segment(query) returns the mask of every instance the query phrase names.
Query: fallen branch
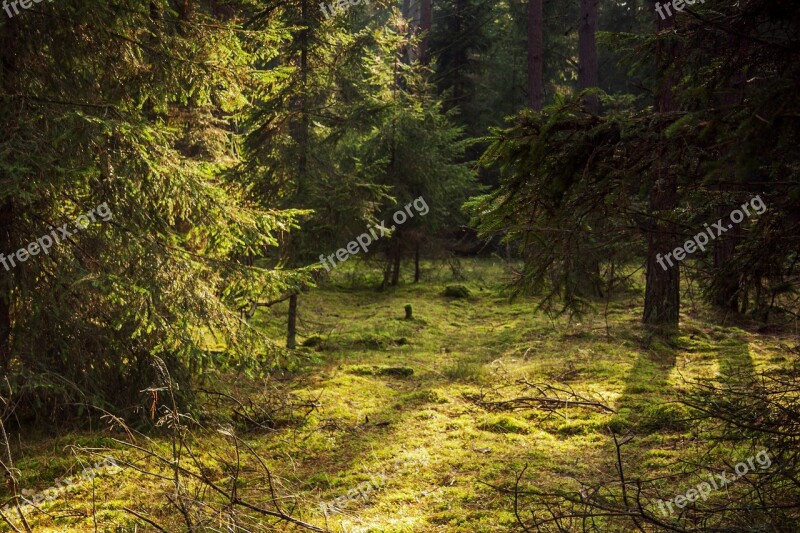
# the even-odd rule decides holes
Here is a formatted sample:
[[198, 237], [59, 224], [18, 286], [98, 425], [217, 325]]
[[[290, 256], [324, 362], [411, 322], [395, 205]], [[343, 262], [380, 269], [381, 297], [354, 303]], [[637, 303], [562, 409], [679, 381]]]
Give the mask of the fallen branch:
[[614, 409], [598, 402], [585, 400], [571, 400], [543, 397], [520, 397], [509, 400], [501, 401], [488, 401], [476, 400], [475, 403], [489, 410], [499, 410], [534, 409], [548, 409], [555, 408], [559, 406], [568, 407], [595, 407], [611, 413], [617, 413]]
[[150, 519], [143, 515], [127, 507], [123, 507], [122, 509], [127, 512], [133, 515], [149, 524], [158, 530], [164, 533], [168, 533], [168, 531]]
[[609, 413], [617, 413], [614, 409], [600, 402], [577, 393], [570, 387], [566, 389], [549, 384], [535, 384], [520, 379], [517, 383], [527, 388], [535, 388], [539, 395], [533, 396], [523, 396], [505, 400], [490, 401], [485, 399], [485, 394], [467, 397], [477, 405], [489, 411], [508, 411], [520, 409], [541, 409], [554, 412], [558, 407], [589, 407], [596, 408]]

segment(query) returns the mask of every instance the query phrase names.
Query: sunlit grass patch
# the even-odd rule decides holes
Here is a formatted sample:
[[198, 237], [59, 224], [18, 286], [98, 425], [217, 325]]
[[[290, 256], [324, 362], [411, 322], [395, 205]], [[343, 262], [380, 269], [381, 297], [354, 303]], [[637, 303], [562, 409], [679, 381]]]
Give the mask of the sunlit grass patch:
[[[683, 461], [695, 459], [709, 426], [679, 402], [694, 381], [719, 380], [725, 369], [744, 373], [766, 368], [782, 371], [799, 359], [791, 339], [760, 337], [739, 327], [720, 327], [693, 313], [683, 318], [685, 327], [674, 339], [653, 339], [639, 327], [640, 306], [631, 294], [612, 299], [608, 315], [587, 316], [579, 320], [553, 319], [535, 311], [536, 300], [525, 296], [510, 302], [501, 289], [505, 268], [496, 260], [462, 261], [465, 280], [453, 280], [449, 268], [432, 262], [423, 264], [423, 281], [377, 292], [371, 284], [380, 277], [377, 272], [362, 276], [347, 263], [335, 271], [332, 282], [299, 297], [299, 341], [314, 339], [302, 352], [314, 355], [302, 367], [267, 378], [254, 379], [234, 373], [219, 376], [215, 386], [266, 409], [284, 399], [269, 395], [286, 387], [286, 409], [273, 417], [255, 420], [268, 429], [239, 421], [231, 412], [241, 406], [220, 407], [209, 398], [197, 410], [206, 429], [194, 431], [192, 441], [213, 479], [223, 484], [231, 478], [221, 458], [230, 459], [231, 444], [215, 432], [219, 425], [231, 425], [263, 458], [278, 482], [280, 495], [296, 515], [319, 526], [327, 524], [318, 504], [338, 498], [385, 471], [386, 482], [364, 499], [351, 500], [345, 513], [329, 515], [327, 525], [332, 531], [472, 532], [518, 531], [508, 495], [490, 487], [509, 487], [526, 464], [529, 480], [542, 490], [579, 490], [578, 480], [591, 482], [614, 473], [616, 457], [611, 433], [634, 436], [624, 447], [626, 466], [632, 476], [675, 475]], [[121, 509], [124, 505], [150, 516], [173, 532], [181, 530], [181, 518], [166, 499], [170, 484], [127, 469], [122, 474], [97, 479], [94, 508], [89, 487], [81, 487], [68, 503], [88, 514], [54, 520], [42, 514], [31, 517], [34, 531], [93, 531], [92, 513], [105, 526], [143, 524]], [[23, 487], [42, 488], [73, 466], [63, 447], [79, 441], [85, 447], [113, 447], [130, 459], [131, 452], [101, 436], [71, 434], [57, 439], [44, 439], [19, 451]], [[573, 392], [616, 411], [590, 405], [556, 405], [532, 401], [503, 410], [476, 403], [476, 397], [498, 402], [540, 395], [533, 385], [549, 384]], [[260, 308], [251, 321], [279, 343], [285, 338], [286, 306]], [[252, 457], [244, 463], [245, 496], [267, 500], [266, 484]], [[450, 299], [441, 295], [447, 285], [463, 284], [471, 290], [469, 299]], [[745, 452], [720, 445], [713, 458], [719, 461]], [[160, 452], [169, 457], [170, 443], [162, 437], [153, 439]], [[415, 320], [404, 320], [404, 305], [412, 304]], [[667, 491], [684, 480], [663, 481]], [[397, 459], [409, 460], [407, 468], [394, 466]]]

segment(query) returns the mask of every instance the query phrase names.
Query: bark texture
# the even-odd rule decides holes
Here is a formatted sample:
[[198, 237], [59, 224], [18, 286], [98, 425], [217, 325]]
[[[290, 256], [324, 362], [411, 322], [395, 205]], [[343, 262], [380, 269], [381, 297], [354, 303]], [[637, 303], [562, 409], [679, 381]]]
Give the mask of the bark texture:
[[292, 349], [296, 348], [296, 330], [297, 308], [297, 304], [298, 294], [292, 294], [289, 299], [289, 306], [287, 330], [287, 348]]
[[[652, 182], [649, 206], [649, 212], [652, 218], [648, 225], [648, 247], [646, 263], [646, 284], [643, 323], [656, 326], [677, 326], [679, 321], [680, 300], [679, 285], [680, 266], [677, 264], [664, 270], [657, 262], [658, 254], [663, 255], [673, 250], [680, 244], [678, 230], [675, 225], [667, 220], [678, 204], [677, 177], [670, 167], [668, 148], [668, 141], [663, 135], [652, 172]], [[660, 44], [656, 51], [656, 70], [660, 73], [666, 73], [661, 81], [655, 100], [655, 110], [659, 113], [668, 113], [678, 109], [678, 105], [674, 92], [675, 76], [674, 71], [679, 51], [676, 44]], [[657, 31], [662, 32], [674, 29], [674, 17], [661, 20], [656, 14]]]
[[528, 9], [528, 76], [529, 106], [536, 111], [541, 111], [543, 104], [543, 0], [529, 0]]
[[[598, 29], [598, 0], [581, 0], [581, 16], [579, 28], [579, 70], [578, 83], [581, 90], [599, 86], [599, 74], [596, 41], [596, 33]], [[584, 104], [595, 113], [599, 113], [599, 99], [595, 96], [585, 97]]]
[[[15, 18], [4, 22], [0, 27], [0, 84], [4, 94], [16, 94], [18, 66], [16, 46], [19, 42], [19, 24]], [[11, 359], [12, 319], [14, 278], [13, 273], [0, 266], [0, 370], [7, 371]], [[0, 201], [0, 252], [9, 252], [18, 248], [14, 246], [14, 203], [10, 197]], [[9, 123], [3, 123], [3, 132], [15, 131], [16, 127]], [[0, 175], [0, 183], [6, 183], [9, 187], [10, 176]], [[12, 104], [4, 98], [0, 98], [6, 109]], [[13, 120], [11, 113], [4, 116], [8, 120]], [[8, 154], [7, 159], [11, 159], [14, 155]]]

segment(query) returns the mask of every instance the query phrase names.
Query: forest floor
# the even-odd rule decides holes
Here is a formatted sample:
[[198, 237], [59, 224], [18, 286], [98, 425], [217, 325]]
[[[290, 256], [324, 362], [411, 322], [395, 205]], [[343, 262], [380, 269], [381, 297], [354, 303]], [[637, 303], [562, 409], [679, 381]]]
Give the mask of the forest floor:
[[[238, 435], [267, 462], [286, 511], [330, 531], [435, 532], [482, 532], [519, 531], [510, 489], [521, 470], [520, 487], [578, 492], [585, 485], [618, 478], [616, 451], [610, 431], [633, 438], [621, 448], [626, 477], [659, 478], [654, 485], [662, 495], [680, 495], [698, 482], [683, 466], [704, 461], [706, 477], [754, 453], [713, 439], [713, 425], [695, 419], [691, 411], [677, 402], [687, 390], [727, 372], [748, 374], [796, 364], [796, 336], [756, 333], [757, 326], [709, 312], [690, 287], [684, 296], [681, 331], [668, 345], [648, 335], [640, 325], [642, 293], [636, 286], [597, 305], [596, 313], [579, 318], [551, 318], [535, 309], [535, 298], [510, 300], [501, 288], [508, 275], [501, 260], [462, 260], [464, 280], [455, 280], [447, 263], [425, 263], [422, 282], [379, 292], [373, 290], [378, 269], [360, 275], [347, 264], [335, 272], [332, 282], [299, 298], [299, 341], [316, 345], [300, 349], [302, 365], [268, 381], [234, 373], [219, 377], [226, 393], [253, 401], [238, 407]], [[27, 516], [33, 531], [135, 531], [154, 531], [121, 508], [127, 507], [149, 517], [169, 531], [182, 531], [181, 518], [166, 498], [171, 482], [150, 478], [129, 467], [104, 472], [55, 498]], [[35, 493], [53, 485], [55, 479], [75, 471], [78, 459], [92, 463], [84, 448], [110, 447], [113, 458], [142, 467], [153, 462], [112, 441], [107, 430], [23, 441], [15, 453], [23, 487]], [[191, 444], [220, 485], [230, 477], [219, 464], [234, 453], [230, 440], [213, 426], [233, 409], [211, 395], [200, 421], [209, 429], [192, 433]], [[267, 505], [270, 496], [255, 460], [243, 457], [241, 497]], [[285, 335], [286, 305], [261, 310], [252, 320], [280, 343]], [[565, 400], [568, 390], [598, 405], [572, 405], [527, 400], [512, 404], [489, 403], [554, 394]], [[447, 285], [464, 284], [472, 294], [466, 298], [450, 298], [441, 294]], [[253, 525], [250, 531], [299, 530], [273, 521]], [[413, 320], [403, 320], [405, 304], [413, 306]], [[169, 439], [153, 439], [167, 454]], [[529, 521], [531, 512], [522, 504], [519, 515]], [[275, 399], [288, 392], [289, 404]], [[80, 453], [67, 447], [82, 446]]]

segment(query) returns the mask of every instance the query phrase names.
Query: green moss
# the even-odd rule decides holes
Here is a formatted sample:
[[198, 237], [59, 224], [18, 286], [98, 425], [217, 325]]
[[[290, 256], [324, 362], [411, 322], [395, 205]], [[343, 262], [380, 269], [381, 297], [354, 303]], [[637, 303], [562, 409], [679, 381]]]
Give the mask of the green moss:
[[557, 434], [564, 436], [581, 435], [586, 434], [595, 430], [595, 426], [582, 421], [571, 421], [559, 425], [556, 430]]
[[471, 294], [469, 290], [466, 286], [462, 285], [450, 285], [445, 288], [443, 295], [446, 297], [459, 299], [468, 298]]
[[626, 408], [621, 408], [612, 418], [609, 422], [608, 428], [616, 434], [623, 434], [633, 427], [634, 423], [630, 420], [631, 414], [631, 410]]
[[443, 375], [449, 379], [454, 381], [471, 382], [479, 382], [485, 377], [486, 373], [483, 363], [479, 362], [458, 360], [455, 364], [449, 365], [443, 369]]
[[374, 365], [372, 366], [356, 366], [348, 369], [348, 372], [356, 375], [367, 376], [387, 376], [401, 378], [408, 378], [414, 374], [414, 369], [407, 367], [390, 367]]
[[[589, 316], [573, 323], [536, 313], [536, 298], [520, 297], [511, 302], [501, 290], [507, 270], [500, 260], [463, 261], [466, 283], [480, 299], [441, 298], [442, 288], [453, 281], [446, 266], [423, 264], [424, 282], [379, 293], [372, 290], [382, 277], [380, 269], [355, 270], [356, 258], [333, 271], [332, 283], [304, 294], [300, 301], [299, 335], [317, 359], [306, 358], [302, 368], [251, 381], [237, 374], [203, 377], [219, 380], [246, 403], [269, 411], [275, 405], [285, 406], [278, 419], [289, 422], [269, 431], [250, 431], [245, 423], [237, 427], [240, 437], [257, 450], [279, 483], [280, 496], [295, 495], [293, 514], [332, 531], [421, 532], [438, 530], [457, 533], [518, 531], [509, 500], [486, 485], [513, 487], [515, 473], [529, 465], [524, 483], [548, 491], [575, 489], [575, 478], [590, 483], [601, 481], [615, 458], [608, 427], [621, 436], [632, 429], [637, 436], [623, 447], [628, 475], [635, 477], [679, 476], [681, 461], [697, 457], [697, 447], [687, 446], [686, 431], [707, 437], [709, 428], [689, 419], [692, 413], [676, 403], [687, 380], [715, 378], [720, 369], [758, 370], [768, 363], [777, 372], [793, 364], [778, 341], [751, 349], [744, 332], [713, 325], [704, 318], [685, 317], [686, 330], [676, 339], [651, 339], [640, 326], [641, 296], [634, 291], [611, 299], [608, 318], [610, 339], [605, 335], [606, 316]], [[119, 509], [126, 506], [143, 512], [170, 531], [181, 531], [181, 518], [163, 497], [168, 485], [130, 469], [96, 482], [95, 495], [99, 531], [114, 531], [115, 525], [149, 527]], [[64, 451], [69, 444], [114, 448], [112, 455], [131, 453], [99, 432], [53, 438], [23, 439], [23, 448], [14, 450], [22, 488], [41, 490], [74, 467], [75, 459]], [[474, 398], [500, 401], [538, 394], [520, 381], [571, 387], [616, 409], [615, 415], [576, 406], [554, 413], [536, 406], [499, 412], [477, 406]], [[54, 502], [52, 516], [39, 513], [29, 516], [33, 531], [94, 531], [91, 486], [77, 489], [68, 506], [87, 511], [87, 516], [66, 516], [66, 502]], [[235, 458], [231, 442], [212, 430], [193, 430], [192, 448], [221, 486], [229, 481], [230, 471], [221, 461]], [[327, 524], [317, 504], [345, 495], [366, 480], [384, 477], [386, 482], [365, 501], [353, 501], [344, 515], [330, 515]], [[251, 321], [278, 344], [285, 341], [287, 303], [259, 309]], [[265, 497], [263, 469], [250, 455], [242, 454], [243, 498]], [[209, 401], [198, 407], [205, 420], [231, 422], [230, 408]], [[170, 442], [156, 433], [149, 444], [169, 458]], [[283, 386], [291, 392], [284, 403], [271, 400], [268, 392]], [[719, 449], [720, 461], [747, 456], [745, 451]], [[412, 304], [415, 320], [402, 320], [402, 306]], [[395, 462], [399, 459], [416, 460], [405, 467]]]
[[637, 425], [640, 430], [649, 432], [666, 431], [685, 431], [689, 426], [689, 415], [686, 409], [682, 406], [677, 404], [670, 403], [668, 404], [658, 404], [648, 406], [644, 411]]
[[427, 403], [443, 404], [448, 402], [447, 398], [433, 390], [421, 390], [423, 391], [418, 391], [402, 396], [398, 405], [403, 404], [412, 404], [417, 405]]
[[322, 345], [323, 341], [322, 337], [314, 335], [306, 339], [302, 342], [302, 346], [309, 347], [318, 347]]
[[527, 426], [524, 422], [507, 415], [496, 415], [477, 425], [478, 429], [495, 433], [513, 433], [526, 434], [530, 432]]

